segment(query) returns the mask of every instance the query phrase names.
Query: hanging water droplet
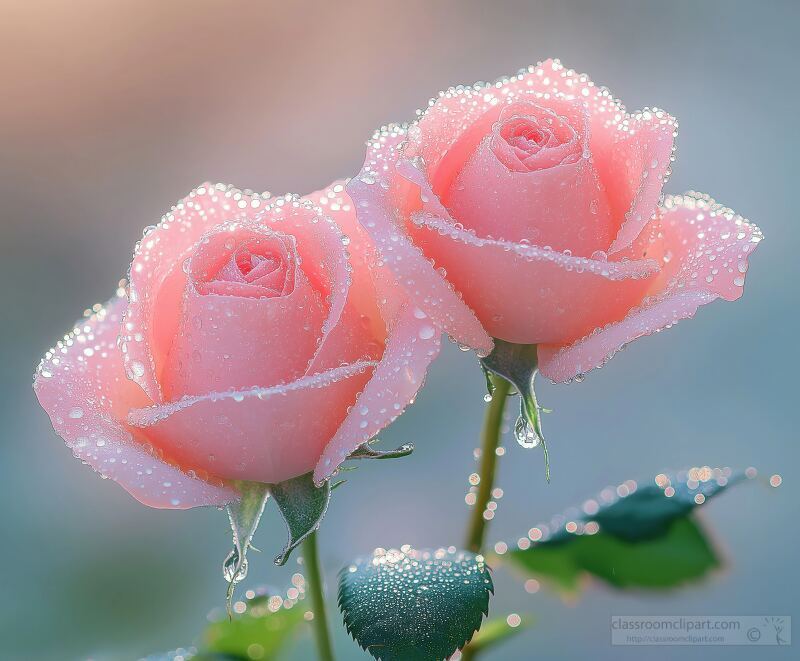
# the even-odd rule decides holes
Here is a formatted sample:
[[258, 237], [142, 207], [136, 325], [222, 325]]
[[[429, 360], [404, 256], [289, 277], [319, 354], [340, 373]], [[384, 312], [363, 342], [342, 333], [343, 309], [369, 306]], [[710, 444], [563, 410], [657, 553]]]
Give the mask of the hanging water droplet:
[[234, 547], [225, 560], [223, 564], [223, 576], [228, 583], [237, 583], [246, 578], [248, 570], [248, 561], [245, 557], [240, 563], [240, 558], [238, 550]]
[[528, 448], [535, 448], [541, 444], [541, 439], [533, 428], [523, 416], [519, 416], [516, 421], [514, 431], [515, 438], [521, 447]]

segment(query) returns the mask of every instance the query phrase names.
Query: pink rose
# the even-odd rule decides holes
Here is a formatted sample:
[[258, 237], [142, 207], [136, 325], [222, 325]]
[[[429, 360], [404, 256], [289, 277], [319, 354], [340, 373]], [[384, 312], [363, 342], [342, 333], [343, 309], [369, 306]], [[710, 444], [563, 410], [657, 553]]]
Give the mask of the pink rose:
[[175, 508], [223, 504], [236, 498], [235, 480], [276, 483], [314, 470], [318, 481], [329, 476], [351, 451], [388, 425], [412, 401], [439, 346], [439, 335], [421, 310], [412, 306], [375, 259], [340, 183], [306, 198], [258, 196], [220, 185], [205, 185], [195, 190], [143, 236], [133, 255], [128, 292], [123, 287], [105, 307], [98, 306], [46, 355], [37, 372], [34, 387], [55, 428], [78, 457], [106, 477], [112, 477], [141, 502], [154, 507]]
[[698, 307], [719, 298], [733, 301], [741, 295], [749, 254], [762, 237], [759, 229], [705, 196], [693, 193], [658, 200], [670, 168], [676, 124], [669, 114], [655, 109], [631, 114], [603, 88], [552, 60], [494, 84], [452, 88], [440, 94], [410, 127], [392, 125], [379, 130], [370, 141], [364, 169], [346, 187], [356, 205], [359, 221], [372, 237], [383, 258], [418, 306], [454, 339], [485, 354], [492, 350], [494, 337], [513, 343], [538, 345], [540, 371], [554, 381], [566, 381], [602, 364], [627, 343], [692, 316]]

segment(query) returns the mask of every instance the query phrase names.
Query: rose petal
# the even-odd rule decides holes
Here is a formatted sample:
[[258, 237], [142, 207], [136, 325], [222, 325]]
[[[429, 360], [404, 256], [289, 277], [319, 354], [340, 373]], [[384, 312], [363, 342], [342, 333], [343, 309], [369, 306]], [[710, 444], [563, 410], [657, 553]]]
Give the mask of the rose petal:
[[[373, 336], [386, 338], [388, 325], [391, 331], [385, 352], [381, 346], [382, 360], [345, 421], [327, 447], [316, 469], [316, 479], [321, 480], [331, 475], [347, 455], [356, 447], [373, 436], [401, 413], [422, 385], [426, 369], [439, 351], [439, 335], [421, 310], [408, 308], [408, 299], [402, 288], [397, 285], [392, 272], [381, 260], [367, 234], [356, 219], [352, 202], [340, 183], [334, 183], [326, 189], [308, 196], [331, 215], [349, 239], [353, 277], [345, 317], [349, 314], [358, 315], [367, 320]], [[356, 324], [354, 328], [364, 328], [364, 324]]]
[[[607, 197], [612, 219], [611, 228], [618, 234], [608, 250], [615, 253], [629, 246], [655, 212], [660, 192], [669, 172], [677, 123], [668, 113], [653, 107], [631, 115], [606, 87], [597, 86], [585, 75], [566, 68], [557, 60], [551, 59], [525, 69], [515, 76], [505, 77], [490, 85], [480, 84], [450, 88], [431, 101], [417, 122], [411, 139], [403, 151], [406, 157], [422, 156], [436, 192], [444, 191], [450, 183], [438, 173], [438, 169], [454, 170], [443, 161], [455, 161], [461, 168], [482, 137], [487, 134], [503, 106], [526, 102], [579, 101], [585, 105], [591, 122], [589, 147]], [[465, 139], [468, 133], [475, 135], [473, 139]]]
[[207, 183], [194, 190], [167, 213], [155, 227], [148, 228], [135, 249], [129, 275], [130, 285], [129, 303], [121, 336], [126, 371], [129, 377], [141, 386], [153, 401], [161, 401], [162, 397], [158, 383], [158, 377], [172, 341], [178, 330], [180, 303], [186, 279], [181, 267], [195, 244], [210, 227], [229, 220], [244, 219], [264, 204], [269, 194], [249, 196], [232, 187]]
[[45, 356], [37, 371], [34, 386], [39, 401], [50, 417], [54, 428], [78, 458], [102, 475], [116, 481], [140, 502], [151, 507], [181, 509], [204, 505], [223, 505], [237, 498], [236, 492], [220, 483], [212, 483], [190, 476], [159, 458], [124, 422], [129, 406], [146, 406], [150, 402], [140, 387], [126, 378], [121, 353], [117, 346], [117, 338], [126, 305], [125, 297], [117, 297], [87, 319], [80, 320], [73, 331]]
[[[346, 246], [346, 238], [331, 217], [320, 213], [320, 209], [309, 200], [295, 195], [287, 195], [257, 214], [254, 221], [266, 223], [281, 232], [299, 237], [297, 246], [302, 258], [303, 270], [317, 289], [322, 291], [329, 312], [322, 326], [321, 339], [314, 355], [309, 362], [306, 374], [315, 374], [334, 365], [319, 358], [326, 350], [326, 346], [339, 323], [347, 302], [351, 283], [349, 255]], [[365, 357], [363, 350], [358, 356], [339, 356], [336, 366]]]
[[623, 220], [615, 238], [608, 251], [610, 256], [630, 246], [654, 215], [663, 186], [666, 181], [671, 163], [677, 126], [676, 120], [665, 112], [656, 109], [651, 111], [646, 110], [628, 118], [625, 123], [614, 127], [609, 150], [606, 154], [598, 147], [593, 152], [597, 167], [605, 186], [613, 216]]
[[531, 245], [482, 238], [467, 230], [459, 229], [451, 219], [417, 212], [411, 216], [417, 225], [414, 235], [415, 242], [446, 270], [448, 280], [460, 291], [465, 292], [465, 300], [484, 322], [485, 328], [493, 336], [513, 343], [532, 344], [568, 341], [582, 336], [596, 326], [624, 313], [640, 300], [659, 268], [653, 258], [616, 262], [577, 257]]
[[417, 305], [441, 328], [458, 342], [488, 353], [494, 344], [474, 314], [418, 247], [411, 243], [403, 227], [404, 220], [396, 210], [396, 204], [401, 204], [401, 198], [393, 198], [390, 194], [398, 146], [405, 139], [406, 128], [393, 125], [377, 131], [370, 143], [365, 164], [360, 175], [347, 183], [347, 191], [356, 204], [359, 221], [373, 240], [384, 262], [391, 268], [397, 279]]
[[[414, 213], [423, 210], [441, 218], [450, 216], [434, 208], [441, 205], [433, 193], [449, 190], [465, 164], [506, 107], [528, 103], [581, 102], [590, 116], [590, 148], [609, 209], [607, 230], [598, 242], [568, 248], [582, 257], [595, 256], [587, 248], [611, 241], [616, 262], [629, 258], [632, 244], [653, 211], [670, 162], [675, 124], [670, 116], [656, 109], [632, 115], [604, 88], [595, 86], [586, 76], [564, 68], [558, 61], [550, 60], [489, 85], [480, 84], [450, 88], [431, 100], [418, 121], [408, 128], [392, 125], [379, 130], [368, 144], [368, 155], [360, 175], [347, 186], [357, 208], [360, 221], [373, 238], [381, 254], [414, 301], [453, 338], [484, 353], [491, 348], [491, 324], [479, 313], [487, 328], [483, 328], [472, 310], [467, 310], [460, 298], [467, 290], [452, 286], [449, 267], [432, 253], [422, 253], [407, 234], [415, 229], [404, 226]], [[423, 172], [430, 192], [420, 195], [406, 182], [398, 182], [398, 171], [410, 164]], [[430, 258], [449, 271], [445, 279], [426, 260]], [[599, 216], [604, 214], [605, 205], [595, 200]], [[613, 182], [606, 181], [603, 168], [613, 175]], [[485, 238], [499, 234], [486, 231]]]
[[330, 217], [342, 233], [342, 241], [347, 250], [350, 272], [350, 284], [345, 305], [339, 322], [327, 335], [324, 345], [317, 354], [309, 371], [320, 371], [360, 359], [379, 359], [382, 355], [387, 334], [387, 321], [393, 316], [384, 317], [381, 307], [390, 306], [398, 307], [397, 297], [403, 298], [403, 294], [398, 292], [395, 283], [390, 290], [381, 283], [387, 276], [387, 268], [377, 266], [374, 247], [356, 221], [354, 208], [344, 189], [344, 181], [339, 181], [304, 198], [317, 207], [320, 213]]
[[[580, 142], [575, 145], [574, 161], [530, 171], [512, 171], [498, 159], [489, 138], [481, 142], [466, 162], [462, 164], [452, 186], [445, 190], [432, 186], [430, 192], [438, 197], [454, 219], [480, 236], [498, 238], [518, 242], [523, 240], [560, 250], [570, 249], [574, 254], [587, 256], [608, 246], [611, 240], [608, 206], [592, 160], [584, 155], [589, 151]], [[561, 115], [568, 117], [572, 126], [580, 127], [580, 140], [589, 143], [588, 119], [580, 105], [560, 101], [549, 104]], [[429, 167], [427, 175], [435, 181], [439, 174]], [[516, 108], [524, 104], [515, 104], [504, 109]]]
[[608, 250], [610, 255], [629, 247], [655, 213], [662, 188], [667, 179], [674, 149], [677, 121], [666, 112], [657, 108], [647, 109], [630, 114], [622, 103], [605, 87], [595, 85], [586, 75], [567, 68], [557, 60], [549, 59], [510, 79], [507, 84], [508, 94], [543, 94], [551, 98], [578, 99], [585, 103], [591, 120], [590, 151], [605, 190], [617, 235]]
[[331, 476], [339, 466], [354, 449], [371, 438], [397, 418], [412, 401], [423, 384], [427, 368], [438, 354], [440, 346], [440, 332], [436, 330], [423, 311], [409, 304], [398, 316], [390, 331], [386, 350], [371, 379], [359, 396], [354, 406], [324, 451], [315, 469], [314, 480], [319, 482]]
[[[267, 226], [250, 223], [225, 223], [206, 233], [188, 263], [189, 281], [183, 296], [180, 325], [172, 344], [161, 381], [164, 397], [171, 401], [185, 395], [199, 395], [211, 391], [240, 389], [262, 384], [286, 383], [304, 375], [320, 340], [327, 311], [320, 295], [310, 284], [302, 269], [293, 238], [275, 232]], [[255, 245], [259, 238], [267, 250], [274, 241], [292, 248], [286, 259], [292, 261], [294, 288], [289, 294], [267, 297], [242, 296], [242, 292], [231, 291], [229, 295], [200, 291], [210, 276], [217, 273], [219, 260], [228, 261], [228, 255], [241, 244]]]
[[671, 326], [679, 320], [693, 316], [698, 307], [719, 298], [731, 301], [740, 297], [743, 290], [748, 256], [764, 236], [758, 228], [705, 195], [690, 193], [683, 196], [669, 196], [638, 242], [649, 255], [660, 260], [663, 266], [661, 273], [651, 281], [645, 301], [621, 319], [597, 330], [569, 346], [539, 346], [539, 364], [542, 374], [554, 381], [567, 381], [595, 367], [602, 365], [629, 342]]
[[361, 361], [281, 385], [213, 393], [200, 396], [188, 396], [171, 403], [157, 405], [130, 411], [129, 424], [145, 430], [154, 443], [169, 448], [171, 455], [181, 462], [232, 479], [276, 483], [303, 474], [313, 469], [326, 444], [331, 438], [372, 373], [375, 361]]

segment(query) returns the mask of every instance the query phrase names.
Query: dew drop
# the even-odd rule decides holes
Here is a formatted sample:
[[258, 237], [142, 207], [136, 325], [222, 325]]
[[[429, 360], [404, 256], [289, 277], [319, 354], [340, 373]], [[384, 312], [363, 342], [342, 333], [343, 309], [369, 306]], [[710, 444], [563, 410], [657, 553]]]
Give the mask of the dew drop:
[[541, 439], [533, 428], [523, 416], [519, 416], [516, 421], [514, 431], [515, 438], [521, 447], [528, 448], [534, 448], [541, 444]]
[[435, 329], [431, 326], [426, 325], [421, 328], [420, 329], [418, 334], [421, 339], [426, 340], [433, 338], [435, 334]]

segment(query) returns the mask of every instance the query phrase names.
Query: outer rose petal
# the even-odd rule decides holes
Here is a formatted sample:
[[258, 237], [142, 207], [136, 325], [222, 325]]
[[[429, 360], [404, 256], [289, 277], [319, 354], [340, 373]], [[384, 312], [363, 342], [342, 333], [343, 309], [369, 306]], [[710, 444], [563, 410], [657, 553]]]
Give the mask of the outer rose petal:
[[[413, 222], [408, 225], [413, 240], [446, 271], [448, 281], [458, 290], [464, 292], [464, 300], [477, 313], [489, 335], [511, 342], [534, 345], [544, 342], [564, 343], [577, 339], [595, 327], [618, 317], [640, 301], [648, 287], [647, 278], [652, 279], [658, 271], [658, 264], [653, 258], [631, 251], [622, 254], [626, 261], [612, 261], [580, 257], [523, 243], [484, 238], [460, 227], [439, 202], [423, 172], [409, 161], [400, 161], [397, 166], [397, 173], [419, 188], [423, 211], [410, 213]], [[506, 296], [498, 296], [498, 292], [507, 292]]]
[[375, 362], [362, 361], [277, 386], [213, 393], [201, 396], [187, 396], [175, 402], [133, 410], [129, 414], [129, 423], [144, 430], [156, 445], [169, 448], [171, 455], [181, 462], [232, 479], [276, 483], [301, 475], [313, 469], [323, 450], [368, 380]]
[[344, 181], [333, 183], [325, 189], [310, 194], [302, 198], [315, 206], [320, 213], [330, 217], [342, 233], [341, 241], [346, 246], [349, 259], [349, 288], [339, 323], [331, 329], [322, 348], [317, 354], [310, 368], [309, 373], [334, 367], [344, 363], [364, 358], [378, 360], [383, 353], [387, 334], [387, 320], [393, 319], [393, 313], [382, 315], [382, 308], [387, 305], [398, 306], [396, 291], [388, 292], [382, 287], [383, 295], [379, 295], [377, 282], [382, 279], [374, 262], [374, 248], [356, 222], [352, 202], [344, 191]]
[[493, 341], [483, 328], [475, 315], [419, 248], [411, 243], [403, 226], [406, 220], [396, 209], [407, 207], [402, 198], [402, 191], [392, 190], [397, 151], [407, 132], [405, 126], [391, 125], [377, 131], [368, 145], [367, 159], [361, 173], [347, 184], [347, 192], [356, 203], [359, 222], [370, 235], [384, 261], [413, 300], [435, 323], [458, 342], [472, 347], [483, 353], [491, 352]]
[[354, 406], [326, 448], [314, 471], [314, 480], [319, 482], [331, 476], [337, 468], [355, 448], [371, 438], [398, 417], [413, 400], [418, 390], [422, 387], [427, 368], [440, 351], [440, 333], [429, 324], [426, 315], [419, 309], [409, 305], [398, 318], [390, 329], [386, 350], [371, 379], [359, 396]]
[[614, 218], [623, 219], [617, 234], [608, 251], [612, 255], [629, 247], [654, 215], [663, 186], [667, 179], [674, 149], [674, 138], [677, 128], [677, 121], [662, 110], [643, 111], [627, 118], [625, 122], [615, 127], [607, 153], [598, 147], [593, 154], [605, 186]]
[[373, 327], [377, 324], [388, 337], [380, 362], [352, 409], [328, 445], [315, 470], [315, 479], [319, 481], [329, 477], [353, 449], [371, 438], [395, 419], [413, 399], [422, 386], [427, 368], [440, 351], [439, 333], [424, 313], [410, 305], [402, 288], [398, 287], [389, 269], [380, 262], [366, 232], [358, 225], [351, 200], [344, 192], [341, 184], [335, 183], [325, 190], [308, 196], [327, 210], [348, 237], [353, 269], [353, 281], [343, 320], [359, 316]]
[[567, 347], [543, 345], [539, 347], [539, 366], [542, 374], [554, 381], [567, 381], [595, 367], [602, 365], [629, 342], [671, 326], [679, 320], [692, 317], [699, 306], [720, 298], [731, 301], [739, 298], [743, 291], [748, 256], [763, 237], [760, 229], [704, 195], [690, 193], [683, 196], [667, 197], [659, 213], [638, 241], [649, 253], [663, 262], [663, 270], [653, 282], [644, 302], [619, 321], [609, 324]]
[[520, 344], [537, 344], [545, 342], [564, 342], [581, 337], [597, 325], [624, 313], [640, 301], [655, 271], [655, 263], [651, 260], [613, 262], [574, 257], [528, 245], [484, 239], [433, 216], [414, 214], [421, 228], [414, 232], [415, 241], [447, 271], [448, 280], [459, 290], [465, 292], [465, 299], [484, 322], [484, 327], [494, 337]]
[[124, 420], [130, 406], [145, 406], [150, 402], [138, 386], [125, 377], [122, 355], [117, 346], [117, 337], [127, 302], [121, 295], [86, 319], [80, 320], [72, 332], [45, 356], [35, 376], [34, 388], [40, 403], [48, 413], [55, 429], [77, 457], [105, 477], [112, 478], [143, 504], [158, 508], [184, 509], [204, 505], [223, 505], [237, 498], [236, 492], [220, 483], [214, 484], [188, 475], [157, 457], [142, 438], [134, 436]]

